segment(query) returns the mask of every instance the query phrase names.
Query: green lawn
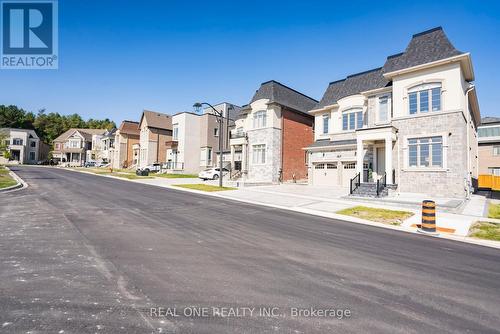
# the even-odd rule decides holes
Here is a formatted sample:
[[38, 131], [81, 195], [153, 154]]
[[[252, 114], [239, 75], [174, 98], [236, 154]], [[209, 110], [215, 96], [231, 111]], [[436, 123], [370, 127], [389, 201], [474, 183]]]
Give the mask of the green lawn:
[[171, 174], [166, 173], [162, 174], [154, 174], [155, 177], [168, 178], [196, 178], [199, 176], [192, 174]]
[[489, 205], [488, 216], [489, 218], [493, 218], [500, 219], [500, 204], [491, 204]]
[[235, 190], [238, 188], [228, 187], [223, 187], [221, 188], [217, 186], [202, 184], [179, 184], [173, 186], [184, 188], [198, 190], [209, 192], [223, 191], [230, 190]]
[[3, 167], [1, 165], [0, 168], [0, 189], [5, 188], [16, 185], [18, 183], [9, 175], [9, 171]]
[[500, 224], [485, 222], [476, 222], [470, 227], [468, 236], [481, 239], [493, 240], [496, 241], [500, 241]]
[[354, 206], [356, 207], [349, 208], [336, 212], [336, 213], [364, 219], [381, 223], [393, 225], [401, 225], [402, 222], [413, 215], [412, 212], [392, 210], [383, 209], [367, 207], [363, 206]]

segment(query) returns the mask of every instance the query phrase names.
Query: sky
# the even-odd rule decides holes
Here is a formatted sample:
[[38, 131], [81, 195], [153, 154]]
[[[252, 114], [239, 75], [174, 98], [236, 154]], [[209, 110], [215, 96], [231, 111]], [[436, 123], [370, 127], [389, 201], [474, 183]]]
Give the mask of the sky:
[[118, 123], [125, 119], [138, 121], [144, 108], [170, 114], [193, 110], [192, 105], [198, 101], [214, 104], [225, 101], [240, 105], [247, 104], [261, 83], [273, 79], [319, 100], [329, 83], [349, 75], [382, 66], [387, 56], [403, 51], [414, 34], [440, 25], [458, 50], [471, 53], [476, 78], [475, 82], [482, 116], [500, 116], [500, 1], [356, 1], [251, 1], [97, 0], [59, 0], [59, 68], [55, 70], [0, 70], [0, 104], [13, 104], [33, 112], [43, 109], [64, 114], [78, 113], [85, 118], [109, 118]]

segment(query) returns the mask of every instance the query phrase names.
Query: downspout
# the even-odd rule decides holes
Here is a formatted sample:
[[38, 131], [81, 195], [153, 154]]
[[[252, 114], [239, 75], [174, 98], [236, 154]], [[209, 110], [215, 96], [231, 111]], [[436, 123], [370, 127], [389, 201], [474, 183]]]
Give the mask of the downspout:
[[466, 194], [466, 198], [469, 199], [471, 194], [470, 191], [472, 183], [472, 176], [470, 156], [471, 143], [470, 142], [470, 130], [471, 116], [471, 112], [469, 109], [469, 94], [472, 90], [476, 89], [475, 88], [474, 84], [470, 84], [468, 89], [466, 90], [465, 95], [465, 107], [467, 111], [467, 117], [466, 115], [467, 125], [467, 129], [466, 133], [467, 137], [467, 176], [466, 180], [467, 184]]

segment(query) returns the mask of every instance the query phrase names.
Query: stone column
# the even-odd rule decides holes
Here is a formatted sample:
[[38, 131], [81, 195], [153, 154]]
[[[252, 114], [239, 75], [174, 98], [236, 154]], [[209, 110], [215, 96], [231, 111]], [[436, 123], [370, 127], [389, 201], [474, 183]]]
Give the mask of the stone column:
[[247, 172], [247, 144], [242, 144], [242, 158], [241, 162], [242, 166], [242, 172], [244, 176]]
[[356, 155], [357, 159], [356, 166], [356, 173], [360, 173], [360, 182], [362, 183], [364, 182], [363, 175], [363, 165], [364, 155], [363, 142], [362, 140], [358, 138], [357, 141], [357, 148]]
[[232, 145], [230, 146], [231, 158], [231, 168], [233, 171], [235, 167], [234, 158], [235, 153], [235, 149], [234, 145]]
[[386, 176], [386, 180], [387, 184], [393, 184], [392, 171], [392, 138], [389, 136], [385, 138], [385, 160]]

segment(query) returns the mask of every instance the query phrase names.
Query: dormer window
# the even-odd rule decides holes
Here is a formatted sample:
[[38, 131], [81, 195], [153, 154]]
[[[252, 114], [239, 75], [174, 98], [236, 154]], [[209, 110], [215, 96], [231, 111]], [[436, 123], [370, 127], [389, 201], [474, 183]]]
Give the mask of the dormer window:
[[430, 111], [441, 111], [441, 83], [430, 83], [416, 86], [412, 88], [408, 91], [409, 111], [410, 115], [414, 115], [420, 113], [426, 113]]
[[355, 109], [350, 109], [343, 112], [342, 115], [342, 127], [344, 131], [349, 130], [354, 130], [359, 129], [363, 127], [363, 113], [362, 109], [358, 108], [353, 108]]

